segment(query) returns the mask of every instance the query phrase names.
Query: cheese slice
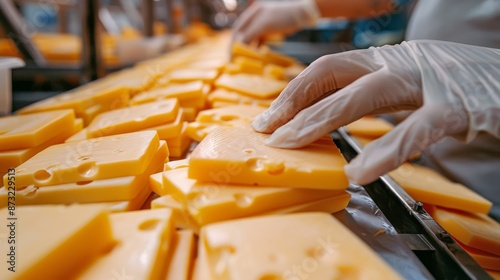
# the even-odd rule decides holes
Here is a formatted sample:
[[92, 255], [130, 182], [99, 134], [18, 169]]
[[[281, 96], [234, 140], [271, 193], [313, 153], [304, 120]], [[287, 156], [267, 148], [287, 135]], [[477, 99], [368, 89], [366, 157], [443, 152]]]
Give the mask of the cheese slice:
[[173, 248], [173, 255], [168, 265], [167, 276], [163, 279], [172, 280], [189, 280], [192, 278], [190, 277], [196, 250], [194, 232], [190, 230], [183, 230], [177, 231], [176, 238]]
[[212, 108], [222, 107], [215, 104], [221, 104], [218, 102], [223, 102], [229, 105], [234, 104], [240, 104], [255, 105], [262, 106], [267, 108], [273, 102], [274, 98], [263, 99], [247, 96], [233, 91], [229, 91], [221, 88], [218, 88], [211, 92], [207, 97], [208, 101], [212, 104]]
[[[53, 145], [34, 156], [16, 168], [16, 182], [18, 189], [29, 185], [40, 186], [47, 186], [59, 184], [137, 175], [144, 173], [159, 146], [159, 140], [156, 131], [143, 131], [75, 142]], [[4, 175], [4, 183], [7, 179]]]
[[346, 128], [350, 134], [373, 138], [377, 138], [385, 134], [393, 129], [394, 125], [385, 120], [380, 118], [370, 117], [364, 117], [347, 125]]
[[471, 247], [463, 244], [460, 244], [461, 247], [479, 264], [482, 268], [487, 269], [496, 270], [500, 270], [500, 255], [496, 255], [477, 249]]
[[205, 83], [212, 83], [217, 77], [219, 73], [216, 69], [197, 69], [179, 69], [171, 71], [168, 75], [170, 82], [175, 83], [181, 83], [197, 81], [202, 81]]
[[237, 56], [233, 58], [233, 62], [237, 65], [238, 65], [241, 72], [244, 73], [255, 74], [260, 75], [263, 73], [264, 63], [260, 60], [242, 56]]
[[343, 169], [347, 163], [329, 136], [321, 138], [309, 145], [299, 149], [281, 149], [269, 147], [264, 142], [270, 135], [257, 133], [249, 127], [220, 127], [211, 132], [194, 150], [190, 155], [189, 167], [189, 177], [203, 182], [214, 182], [218, 184], [238, 184], [321, 189], [340, 190], [346, 189], [349, 183]]
[[[7, 207], [0, 210], [0, 216], [6, 225], [12, 224], [12, 229], [5, 225], [0, 228], [0, 239], [3, 247], [2, 252], [4, 260], [1, 265], [0, 279], [40, 279], [43, 275], [43, 279], [62, 279], [70, 277], [97, 258], [100, 253], [113, 246], [114, 242], [108, 213], [103, 207], [91, 205], [50, 206], [30, 206], [16, 207], [14, 216], [9, 216]], [[14, 256], [15, 273], [8, 270], [10, 257], [9, 253]], [[7, 238], [12, 237], [14, 232], [14, 242], [7, 243]], [[7, 220], [12, 217], [18, 220]]]
[[500, 224], [485, 214], [477, 214], [436, 207], [430, 214], [438, 223], [456, 239], [462, 243], [468, 246], [487, 252], [497, 255], [500, 255]]
[[173, 220], [171, 211], [167, 209], [154, 209], [111, 214], [111, 222], [113, 231], [117, 240], [117, 245], [113, 247], [110, 251], [104, 254], [89, 267], [78, 276], [78, 279], [89, 279], [94, 280], [119, 278], [119, 277], [131, 279], [159, 279], [164, 277], [165, 273], [164, 269], [169, 253], [172, 249], [172, 240], [175, 233], [175, 227]]
[[163, 188], [163, 183], [162, 172], [158, 172], [158, 173], [151, 174], [149, 178], [149, 185], [152, 191], [155, 193], [160, 195], [160, 193]]
[[169, 148], [170, 154], [171, 157], [176, 158], [182, 157], [183, 154], [187, 151], [190, 146], [192, 142], [191, 138], [187, 135], [187, 129], [188, 123], [184, 122], [181, 132], [179, 136], [174, 138], [166, 139]]
[[56, 111], [45, 112], [33, 114], [9, 116], [0, 118], [0, 151], [23, 149], [34, 147], [42, 144], [48, 141], [56, 135], [60, 134], [62, 128], [71, 130], [75, 120], [75, 116], [73, 110], [58, 110]]
[[149, 187], [145, 187], [137, 196], [129, 200], [100, 203], [92, 203], [96, 205], [101, 205], [105, 207], [111, 212], [113, 213], [131, 211], [140, 210], [151, 194]]
[[[84, 181], [73, 183], [69, 183], [51, 186], [37, 187], [31, 185], [22, 189], [17, 187], [16, 194], [16, 201], [17, 205], [52, 204], [90, 203], [129, 200], [139, 195], [143, 188], [148, 187], [148, 179], [151, 174], [162, 170], [164, 161], [168, 154], [167, 144], [163, 141], [143, 174], [136, 176], [131, 176], [91, 181]], [[6, 207], [8, 199], [8, 191], [3, 186], [0, 190], [0, 207]]]
[[486, 270], [486, 271], [492, 278], [496, 280], [500, 280], [500, 270]]
[[52, 145], [63, 143], [67, 138], [81, 130], [82, 125], [81, 121], [76, 121], [76, 119], [71, 129], [65, 129], [63, 130], [52, 138], [37, 146], [25, 149], [16, 150], [8, 151], [0, 151], [0, 173], [1, 175], [3, 170], [7, 170], [9, 168], [14, 168], [18, 166], [36, 154], [48, 147]]
[[102, 103], [96, 104], [90, 107], [86, 108], [83, 112], [78, 115], [83, 119], [85, 126], [87, 126], [92, 122], [95, 117], [102, 113], [126, 107], [128, 104], [129, 100], [129, 96], [127, 95], [125, 96], [120, 96], [112, 101], [113, 102], [106, 103]]
[[235, 91], [246, 95], [263, 99], [268, 98], [274, 98], [278, 96], [280, 92], [284, 89], [287, 83], [285, 81], [281, 81], [258, 75], [241, 73], [242, 74], [234, 74], [232, 75], [225, 73], [218, 77], [218, 78], [215, 82], [215, 86], [226, 89], [226, 90]]
[[188, 167], [189, 165], [189, 159], [185, 158], [186, 159], [182, 159], [171, 161], [170, 161], [166, 164], [169, 166], [169, 170], [173, 169], [184, 168]]
[[207, 183], [201, 183], [187, 177], [188, 172], [188, 168], [181, 168], [163, 172], [163, 191], [160, 195], [170, 194], [177, 200], [183, 202], [186, 206], [189, 212], [199, 225], [205, 225], [213, 222], [255, 215], [276, 209], [313, 201], [334, 196], [345, 195], [345, 191], [331, 190], [319, 190], [288, 188], [258, 187], [251, 187], [239, 185], [234, 185]]
[[184, 121], [190, 122], [194, 121], [199, 111], [197, 108], [193, 107], [183, 107], [183, 113]]
[[285, 68], [282, 67], [274, 64], [268, 64], [264, 67], [263, 71], [263, 75], [274, 79], [281, 80], [285, 80], [287, 79], [286, 75], [286, 71]]
[[183, 207], [182, 203], [177, 201], [170, 195], [166, 195], [158, 197], [151, 202], [151, 209], [162, 208], [168, 208], [172, 211], [176, 227], [183, 229], [189, 229], [194, 230], [197, 234], [200, 228], [192, 218], [187, 210]]
[[213, 69], [219, 71], [221, 71], [224, 67], [228, 61], [228, 59], [226, 58], [210, 58], [212, 59], [207, 59], [195, 61], [185, 65], [186, 68], [191, 69]]
[[235, 42], [232, 46], [231, 52], [233, 56], [238, 56], [238, 55], [247, 57], [259, 60], [264, 60], [264, 55], [258, 51], [258, 50], [251, 47], [238, 42]]
[[492, 207], [492, 203], [478, 194], [461, 184], [451, 182], [446, 178], [430, 168], [409, 163], [405, 163], [388, 174], [411, 195], [415, 200], [448, 208], [461, 210], [469, 212], [479, 213], [483, 213], [487, 214]]
[[70, 142], [74, 142], [88, 139], [87, 133], [87, 129], [85, 128], [83, 128], [83, 129], [75, 133], [64, 141], [66, 143]]
[[259, 217], [236, 220], [214, 224], [202, 228], [198, 246], [200, 251], [205, 250], [204, 255], [200, 254], [198, 262], [206, 262], [208, 272], [213, 279], [237, 279], [241, 280], [252, 279], [311, 279], [319, 280], [328, 279], [401, 279], [401, 277], [392, 269], [368, 246], [342, 224], [327, 213], [310, 212], [306, 213]]
[[168, 123], [174, 121], [178, 113], [179, 107], [179, 102], [175, 99], [169, 99], [161, 101], [114, 110], [98, 115], [86, 129], [87, 131], [87, 136], [90, 138], [113, 135], [124, 133], [132, 132], [148, 128], [154, 126]]
[[[219, 127], [224, 126], [233, 126], [228, 122], [224, 124], [208, 123], [202, 123], [194, 121], [195, 122], [190, 122], [187, 124], [186, 131], [188, 137], [195, 141], [201, 142], [209, 133]], [[244, 124], [238, 121], [236, 126], [239, 126]]]
[[212, 123], [221, 123], [230, 121], [239, 120], [244, 121], [249, 123], [253, 121], [254, 118], [265, 110], [265, 108], [257, 106], [245, 105], [234, 105], [231, 106], [220, 108], [205, 110], [202, 111], [197, 115], [196, 120], [197, 122]]
[[287, 207], [280, 208], [263, 214], [264, 215], [289, 214], [287, 213], [313, 212], [317, 212], [334, 213], [342, 210], [346, 208], [350, 200], [351, 196], [348, 192], [344, 191], [339, 194], [331, 197], [323, 198], [311, 202], [307, 202]]
[[263, 56], [265, 61], [272, 64], [278, 65], [284, 67], [289, 67], [295, 64], [297, 62], [292, 58], [290, 57], [271, 50], [268, 46], [262, 45], [259, 49], [259, 53]]
[[72, 90], [40, 101], [23, 108], [17, 111], [20, 114], [25, 114], [44, 111], [48, 111], [62, 109], [73, 109], [77, 117], [81, 117], [85, 110], [93, 105], [100, 104], [112, 103], [116, 100], [124, 99], [128, 100], [129, 92], [127, 88], [116, 85], [106, 84], [99, 80], [98, 80]]
[[180, 100], [195, 98], [202, 96], [204, 84], [200, 80], [195, 82], [186, 83], [180, 84], [169, 84], [165, 87], [161, 88], [156, 88], [152, 90], [146, 91], [138, 95], [131, 99], [130, 104], [139, 104], [156, 101], [169, 98], [176, 98]]

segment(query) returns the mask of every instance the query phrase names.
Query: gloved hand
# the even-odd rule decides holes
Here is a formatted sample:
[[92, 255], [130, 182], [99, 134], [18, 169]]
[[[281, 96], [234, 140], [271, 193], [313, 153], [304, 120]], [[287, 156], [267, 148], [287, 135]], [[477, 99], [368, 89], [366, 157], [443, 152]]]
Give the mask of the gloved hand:
[[296, 78], [291, 81], [269, 108], [255, 119], [251, 126], [258, 132], [273, 133], [266, 143], [273, 147], [292, 148], [304, 146], [335, 129], [354, 121], [367, 114], [377, 114], [409, 109], [415, 110], [410, 116], [381, 138], [367, 145], [360, 154], [345, 167], [345, 172], [352, 182], [366, 184], [397, 167], [410, 156], [447, 136], [451, 136], [470, 142], [481, 130], [500, 139], [500, 50], [446, 42], [424, 40], [404, 42], [400, 45], [359, 50], [324, 56], [313, 63]]
[[290, 1], [255, 1], [245, 12], [240, 15], [233, 28], [233, 41], [237, 41], [245, 43], [249, 43], [254, 40], [260, 40], [265, 34], [278, 33], [290, 34], [303, 28], [314, 24], [320, 16], [320, 14], [314, 0], [294, 0]]

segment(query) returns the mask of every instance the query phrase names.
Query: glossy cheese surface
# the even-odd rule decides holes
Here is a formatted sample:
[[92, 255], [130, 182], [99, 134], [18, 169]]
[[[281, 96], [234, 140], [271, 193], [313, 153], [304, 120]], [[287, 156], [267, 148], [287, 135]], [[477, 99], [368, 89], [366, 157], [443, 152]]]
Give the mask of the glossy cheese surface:
[[156, 130], [160, 139], [164, 139], [173, 138], [179, 136], [181, 132], [184, 120], [184, 109], [180, 108], [179, 109], [176, 118], [171, 122], [164, 124], [147, 128], [147, 130]]
[[255, 132], [249, 127], [220, 127], [211, 132], [194, 150], [190, 156], [189, 177], [197, 180], [222, 184], [266, 185], [270, 186], [342, 190], [347, 188], [348, 181], [343, 170], [346, 161], [329, 136], [321, 138], [309, 145], [299, 149], [278, 149], [267, 146], [264, 142], [269, 136]]
[[63, 130], [58, 134], [43, 143], [33, 147], [25, 149], [14, 150], [8, 151], [0, 151], [0, 175], [4, 169], [6, 174], [7, 168], [13, 168], [18, 166], [36, 154], [48, 147], [52, 145], [63, 143], [64, 141], [72, 135], [81, 131], [81, 127], [82, 125], [80, 121], [75, 121], [72, 127], [68, 129]]
[[196, 245], [194, 236], [194, 232], [190, 230], [182, 230], [176, 232], [176, 237], [173, 248], [174, 252], [169, 264], [168, 265], [167, 276], [163, 279], [170, 280], [190, 280], [191, 271], [196, 250]]
[[129, 211], [140, 210], [151, 194], [151, 191], [148, 186], [142, 189], [142, 190], [137, 196], [129, 200], [99, 203], [92, 203], [94, 204], [103, 205], [107, 209], [113, 213], [118, 212], [124, 212]]
[[393, 270], [368, 246], [342, 224], [327, 213], [310, 212], [306, 213], [248, 218], [214, 224], [202, 228], [199, 244], [205, 251], [206, 261], [200, 253], [200, 262], [206, 262], [208, 271], [213, 279], [236, 279], [240, 280], [271, 279], [299, 279], [307, 277], [317, 280], [328, 279], [400, 279], [399, 275]]
[[447, 231], [456, 239], [465, 245], [491, 253], [496, 255], [500, 255], [500, 224], [485, 214], [477, 214], [440, 208], [436, 207], [431, 213], [432, 217]]
[[346, 191], [319, 190], [288, 188], [258, 187], [209, 183], [201, 183], [187, 177], [188, 172], [188, 168], [182, 168], [163, 172], [163, 182], [165, 194], [170, 194], [177, 200], [183, 202], [186, 206], [190, 213], [199, 225], [203, 225], [219, 221], [255, 215], [277, 209], [333, 196], [344, 195]]
[[232, 75], [224, 73], [215, 81], [215, 86], [223, 88], [231, 91], [235, 91], [249, 96], [260, 98], [273, 98], [278, 96], [280, 92], [284, 89], [287, 83], [284, 81], [275, 80], [270, 78], [258, 75], [248, 74], [234, 74]]
[[295, 64], [296, 62], [293, 58], [279, 53], [272, 50], [267, 46], [264, 45], [259, 48], [259, 53], [262, 54], [266, 62], [284, 67], [289, 67]]
[[[140, 194], [144, 188], [148, 188], [148, 181], [150, 174], [161, 171], [165, 160], [168, 155], [167, 144], [163, 141], [155, 154], [144, 173], [136, 176], [130, 176], [115, 178], [90, 181], [83, 181], [50, 186], [36, 187], [31, 185], [23, 189], [18, 188], [16, 192], [16, 204], [21, 205], [46, 204], [96, 203], [94, 202], [105, 202], [127, 200], [132, 199]], [[6, 207], [8, 194], [7, 189], [2, 187], [0, 190], [0, 207]]]
[[111, 279], [119, 277], [128, 277], [128, 279], [161, 279], [165, 274], [165, 266], [164, 261], [168, 259], [168, 254], [172, 247], [172, 240], [175, 233], [175, 228], [172, 217], [171, 211], [167, 209], [154, 209], [111, 214], [111, 223], [113, 232], [117, 241], [117, 245], [113, 247], [110, 251], [104, 254], [89, 267], [78, 276], [78, 279], [86, 279], [93, 280], [106, 279]]
[[394, 125], [385, 120], [380, 118], [370, 117], [364, 117], [347, 125], [346, 128], [350, 134], [355, 135], [363, 136], [373, 138], [377, 138], [385, 134], [393, 129]]
[[255, 59], [260, 60], [264, 60], [264, 55], [258, 52], [258, 50], [254, 49], [247, 45], [238, 42], [234, 42], [236, 43], [232, 44], [231, 52], [233, 56], [238, 56], [238, 55]]
[[75, 120], [75, 116], [73, 110], [58, 110], [56, 111], [45, 112], [33, 114], [10, 116], [0, 118], [0, 151], [23, 149], [34, 147], [40, 145], [61, 133], [63, 129], [71, 129]]
[[178, 113], [179, 107], [178, 101], [175, 99], [164, 100], [115, 110], [98, 115], [86, 129], [88, 138], [92, 138], [113, 135], [141, 130], [154, 126], [168, 123], [174, 121]]
[[[103, 207], [90, 205], [52, 206], [32, 206], [16, 207], [15, 213], [18, 218], [15, 222], [17, 227], [15, 248], [17, 258], [16, 273], [7, 270], [7, 262], [3, 261], [1, 265], [0, 279], [11, 279], [15, 275], [17, 279], [39, 279], [42, 275], [46, 279], [64, 279], [80, 270], [97, 258], [99, 254], [114, 244], [114, 239], [112, 233], [108, 212]], [[6, 241], [10, 235], [8, 226], [1, 226], [0, 231], [0, 239], [3, 247], [2, 254], [7, 254], [6, 248], [10, 248]], [[3, 208], [0, 212], [3, 221], [7, 221], [8, 208]]]
[[262, 74], [264, 66], [264, 63], [260, 60], [254, 59], [247, 57], [241, 56], [237, 56], [233, 58], [233, 62], [237, 65], [239, 66], [241, 72], [245, 73], [254, 74], [258, 74], [258, 75]]
[[452, 182], [434, 170], [426, 167], [408, 163], [405, 163], [388, 174], [411, 195], [415, 200], [439, 206], [471, 212], [487, 214], [491, 208], [492, 203], [465, 186], [457, 183]]
[[111, 178], [138, 175], [144, 172], [159, 146], [159, 140], [156, 131], [144, 131], [73, 142], [53, 145], [39, 153], [20, 165], [16, 170], [16, 181], [18, 188], [30, 185], [41, 186], [46, 186], [58, 184]]
[[170, 156], [174, 158], [178, 158], [182, 156], [188, 149], [190, 146], [192, 142], [191, 138], [187, 135], [187, 129], [188, 123], [184, 122], [180, 135], [174, 138], [166, 139], [169, 148]]
[[204, 84], [200, 81], [181, 84], [169, 84], [164, 87], [158, 88], [138, 94], [138, 95], [131, 99], [131, 104], [138, 104], [150, 102], [170, 98], [177, 98], [180, 100], [185, 99], [196, 98], [202, 96]]

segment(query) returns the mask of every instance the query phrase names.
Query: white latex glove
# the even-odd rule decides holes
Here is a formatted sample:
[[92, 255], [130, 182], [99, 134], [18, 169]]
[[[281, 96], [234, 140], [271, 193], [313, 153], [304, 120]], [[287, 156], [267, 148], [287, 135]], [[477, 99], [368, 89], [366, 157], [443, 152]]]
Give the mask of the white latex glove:
[[[257, 117], [252, 125], [255, 130], [272, 134], [267, 144], [274, 147], [293, 148], [304, 146], [324, 135], [365, 115], [385, 113], [408, 109], [415, 110], [411, 115], [387, 134], [366, 146], [361, 153], [344, 168], [351, 182], [366, 184], [397, 167], [411, 155], [449, 135], [469, 142], [482, 130], [500, 139], [500, 50], [445, 42], [424, 40], [405, 42], [400, 45], [360, 50], [325, 56], [314, 62], [289, 84], [267, 110]], [[325, 94], [337, 90], [333, 95]]]
[[274, 33], [279, 33], [290, 34], [303, 28], [315, 24], [319, 18], [320, 14], [314, 0], [292, 0], [288, 1], [256, 1], [247, 9], [240, 16], [233, 27], [233, 41], [237, 41], [245, 43], [249, 43], [254, 40], [259, 40], [263, 35]]

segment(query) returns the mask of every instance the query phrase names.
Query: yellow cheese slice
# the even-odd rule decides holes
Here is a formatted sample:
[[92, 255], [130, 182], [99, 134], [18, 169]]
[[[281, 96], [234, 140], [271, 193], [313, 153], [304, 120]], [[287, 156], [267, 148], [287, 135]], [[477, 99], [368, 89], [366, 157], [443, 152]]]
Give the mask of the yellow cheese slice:
[[463, 244], [460, 244], [461, 247], [479, 264], [482, 268], [487, 269], [496, 270], [500, 270], [500, 255], [496, 255], [477, 249], [471, 247]]
[[149, 187], [145, 187], [137, 196], [129, 200], [124, 201], [120, 201], [100, 203], [92, 203], [96, 205], [101, 205], [113, 213], [120, 212], [132, 211], [136, 210], [140, 210], [151, 194]]
[[265, 110], [265, 108], [257, 106], [245, 105], [234, 105], [231, 106], [220, 108], [205, 110], [202, 111], [197, 115], [196, 120], [198, 122], [218, 123], [239, 120], [245, 121], [249, 123], [253, 121], [254, 118]]
[[347, 162], [328, 135], [303, 148], [297, 149], [281, 149], [269, 147], [264, 142], [270, 135], [255, 132], [249, 127], [220, 127], [211, 132], [194, 150], [190, 155], [189, 167], [189, 177], [195, 179], [206, 182], [214, 182], [218, 184], [236, 184], [322, 189], [339, 190], [347, 189], [348, 181], [343, 169]]
[[347, 125], [346, 128], [350, 134], [373, 138], [377, 138], [385, 134], [393, 129], [394, 125], [385, 120], [380, 118], [370, 117], [364, 117]]
[[224, 73], [231, 74], [235, 74], [244, 73], [244, 72], [240, 64], [232, 63], [228, 63], [224, 68]]
[[275, 80], [270, 78], [258, 75], [248, 74], [243, 73], [230, 75], [230, 74], [225, 73], [220, 75], [215, 82], [215, 86], [226, 89], [231, 91], [235, 91], [249, 96], [265, 99], [266, 98], [274, 98], [278, 96], [280, 92], [284, 89], [287, 83], [284, 81]]
[[411, 195], [415, 200], [439, 206], [471, 212], [478, 213], [483, 213], [487, 214], [492, 207], [492, 203], [478, 194], [463, 185], [452, 182], [437, 172], [427, 167], [417, 165], [415, 164], [405, 163], [388, 174]]
[[194, 121], [197, 115], [199, 110], [197, 108], [191, 107], [183, 107], [183, 116], [185, 121], [190, 122]]
[[[2, 242], [2, 248], [3, 259], [0, 272], [0, 279], [60, 279], [69, 278], [98, 257], [98, 255], [114, 244], [108, 212], [103, 207], [91, 205], [51, 206], [32, 206], [16, 207], [14, 216], [18, 220], [11, 220], [7, 207], [0, 210], [0, 216], [5, 224], [0, 229], [0, 240], [7, 241], [9, 237], [14, 242]], [[15, 272], [9, 271], [8, 267], [15, 266]]]
[[[54, 145], [37, 154], [16, 168], [16, 182], [18, 189], [29, 185], [42, 186], [120, 177], [143, 174], [159, 146], [159, 140], [156, 131], [144, 131], [111, 136], [93, 139]], [[4, 182], [8, 179], [4, 175]]]
[[10, 168], [14, 168], [18, 166], [36, 154], [48, 147], [52, 145], [63, 143], [67, 138], [81, 130], [82, 124], [81, 119], [77, 119], [81, 121], [75, 121], [71, 129], [65, 129], [63, 130], [52, 138], [41, 144], [30, 148], [17, 150], [7, 151], [0, 151], [0, 173], [3, 177], [2, 171], [6, 170]]
[[98, 115], [86, 129], [88, 137], [91, 138], [113, 135], [131, 132], [140, 130], [174, 121], [178, 113], [179, 105], [177, 99], [169, 99], [161, 101], [123, 108], [111, 111]]
[[326, 213], [311, 212], [296, 214], [248, 218], [214, 224], [202, 228], [198, 246], [200, 251], [205, 250], [204, 255], [200, 254], [198, 262], [206, 262], [208, 272], [213, 279], [307, 279], [319, 280], [328, 279], [401, 279], [401, 277], [391, 268], [367, 245], [341, 223]]
[[210, 58], [212, 59], [207, 59], [196, 61], [190, 63], [185, 65], [186, 68], [191, 69], [212, 69], [216, 70], [220, 72], [228, 62], [228, 58]]
[[163, 188], [163, 183], [162, 172], [158, 172], [158, 173], [151, 174], [149, 178], [149, 185], [151, 189], [154, 193], [159, 194]]
[[85, 126], [88, 126], [92, 121], [95, 117], [102, 113], [109, 111], [118, 109], [123, 108], [127, 106], [129, 101], [129, 97], [128, 96], [125, 98], [118, 98], [111, 101], [113, 102], [96, 104], [86, 109], [81, 113], [78, 115], [83, 119]]
[[170, 262], [168, 265], [167, 274], [164, 279], [171, 280], [189, 280], [192, 278], [190, 277], [196, 250], [196, 246], [195, 239], [193, 231], [189, 230], [180, 230], [182, 231], [177, 231], [176, 238], [173, 248], [174, 252]]
[[156, 101], [169, 98], [176, 98], [180, 100], [200, 97], [202, 94], [204, 85], [202, 81], [193, 82], [181, 84], [169, 84], [165, 87], [161, 88], [156, 88], [152, 90], [144, 92], [138, 95], [131, 99], [130, 104], [139, 104]]
[[[16, 205], [47, 204], [60, 204], [83, 203], [108, 202], [113, 201], [130, 200], [137, 196], [141, 193], [142, 189], [148, 186], [148, 179], [151, 174], [162, 170], [164, 161], [168, 154], [167, 144], [163, 141], [143, 174], [136, 176], [131, 176], [91, 181], [84, 181], [73, 183], [69, 183], [51, 186], [37, 187], [31, 185], [23, 189], [16, 190]], [[7, 207], [8, 190], [3, 187], [0, 190], [0, 207]], [[162, 177], [159, 178], [162, 182]]]
[[160, 279], [164, 277], [165, 273], [165, 262], [168, 261], [168, 255], [172, 248], [172, 240], [175, 233], [175, 226], [173, 222], [171, 210], [166, 209], [154, 209], [111, 214], [111, 222], [113, 231], [117, 240], [117, 245], [113, 247], [110, 251], [103, 255], [77, 277], [80, 279], [89, 279], [93, 280], [118, 278], [120, 277], [128, 279]]
[[213, 222], [255, 215], [276, 209], [295, 205], [313, 201], [323, 198], [341, 195], [345, 195], [345, 191], [319, 190], [288, 188], [258, 187], [251, 187], [239, 185], [231, 185], [208, 183], [200, 183], [195, 180], [187, 178], [188, 168], [182, 168], [163, 172], [163, 186], [164, 190], [160, 195], [170, 194], [177, 200], [183, 202], [191, 215], [199, 225], [205, 225]]
[[205, 83], [212, 83], [217, 77], [219, 73], [217, 70], [211, 69], [199, 69], [193, 68], [195, 69], [180, 69], [171, 71], [168, 75], [170, 82], [175, 83], [181, 83], [197, 81], [202, 81]]
[[199, 231], [199, 227], [196, 223], [192, 218], [187, 210], [183, 207], [182, 203], [177, 201], [170, 195], [164, 195], [166, 196], [161, 196], [155, 199], [151, 203], [151, 209], [164, 208], [168, 208], [172, 211], [176, 227], [183, 229], [191, 229], [198, 233]]
[[268, 46], [262, 45], [259, 49], [259, 53], [263, 56], [265, 61], [269, 63], [278, 65], [284, 67], [289, 67], [297, 63], [296, 62], [293, 58], [287, 56], [271, 50]]
[[339, 194], [334, 196], [320, 199], [313, 201], [282, 208], [270, 211], [263, 214], [264, 215], [271, 215], [292, 213], [307, 212], [317, 212], [334, 213], [342, 210], [346, 208], [350, 200], [351, 195], [345, 191], [344, 191]]
[[492, 278], [496, 280], [500, 280], [500, 270], [486, 270], [486, 271]]
[[119, 84], [127, 88], [130, 92], [130, 96], [134, 96], [139, 93], [150, 89], [154, 84], [158, 78], [165, 74], [163, 70], [156, 67], [149, 67], [143, 68], [137, 67], [133, 67], [112, 73], [103, 78], [99, 80], [103, 83], [114, 85]]
[[496, 255], [500, 255], [500, 224], [485, 214], [477, 214], [436, 207], [430, 214], [438, 223], [456, 239], [462, 243], [468, 246], [491, 253]]
[[179, 136], [174, 138], [166, 139], [169, 148], [170, 154], [171, 157], [175, 158], [182, 157], [183, 154], [187, 151], [190, 146], [192, 142], [191, 138], [187, 135], [187, 129], [188, 123], [184, 122], [181, 132]]
[[88, 139], [87, 133], [87, 129], [85, 128], [83, 128], [83, 129], [75, 133], [64, 141], [66, 143], [70, 142], [74, 142]]
[[192, 99], [188, 99], [180, 101], [179, 102], [180, 106], [183, 107], [193, 107], [201, 110], [205, 108], [205, 98], [204, 96], [200, 96]]
[[239, 66], [240, 71], [243, 73], [255, 74], [260, 75], [263, 73], [264, 63], [260, 60], [242, 56], [237, 56], [233, 58], [233, 63], [234, 63]]
[[125, 87], [114, 85], [107, 85], [98, 80], [64, 93], [40, 101], [23, 108], [17, 111], [19, 114], [23, 114], [62, 109], [73, 109], [77, 117], [80, 117], [86, 109], [94, 105], [99, 104], [113, 103], [116, 100], [126, 99], [127, 101], [129, 97], [129, 91]]
[[[196, 122], [189, 122], [187, 125], [186, 132], [189, 137], [190, 138], [195, 141], [201, 142], [210, 132], [217, 128], [224, 125], [220, 124], [208, 123], [202, 123], [198, 122], [194, 121]], [[227, 126], [229, 125], [225, 125], [223, 126]]]
[[33, 114], [9, 116], [0, 118], [0, 151], [23, 149], [34, 147], [40, 145], [61, 133], [61, 128], [71, 130], [75, 120], [75, 116], [73, 110], [58, 110], [56, 111], [45, 112]]
[[184, 168], [188, 167], [189, 163], [189, 159], [185, 158], [187, 159], [173, 160], [175, 161], [170, 161], [166, 164], [169, 166], [169, 170], [173, 169]]
[[286, 71], [285, 68], [282, 67], [274, 64], [266, 64], [268, 65], [264, 66], [263, 73], [263, 75], [274, 79], [281, 80], [285, 80], [287, 79], [286, 75]]
[[247, 57], [259, 60], [264, 60], [264, 56], [263, 54], [258, 52], [258, 50], [254, 49], [247, 45], [237, 42], [235, 42], [232, 46], [231, 52], [233, 56], [238, 56], [238, 55]]

